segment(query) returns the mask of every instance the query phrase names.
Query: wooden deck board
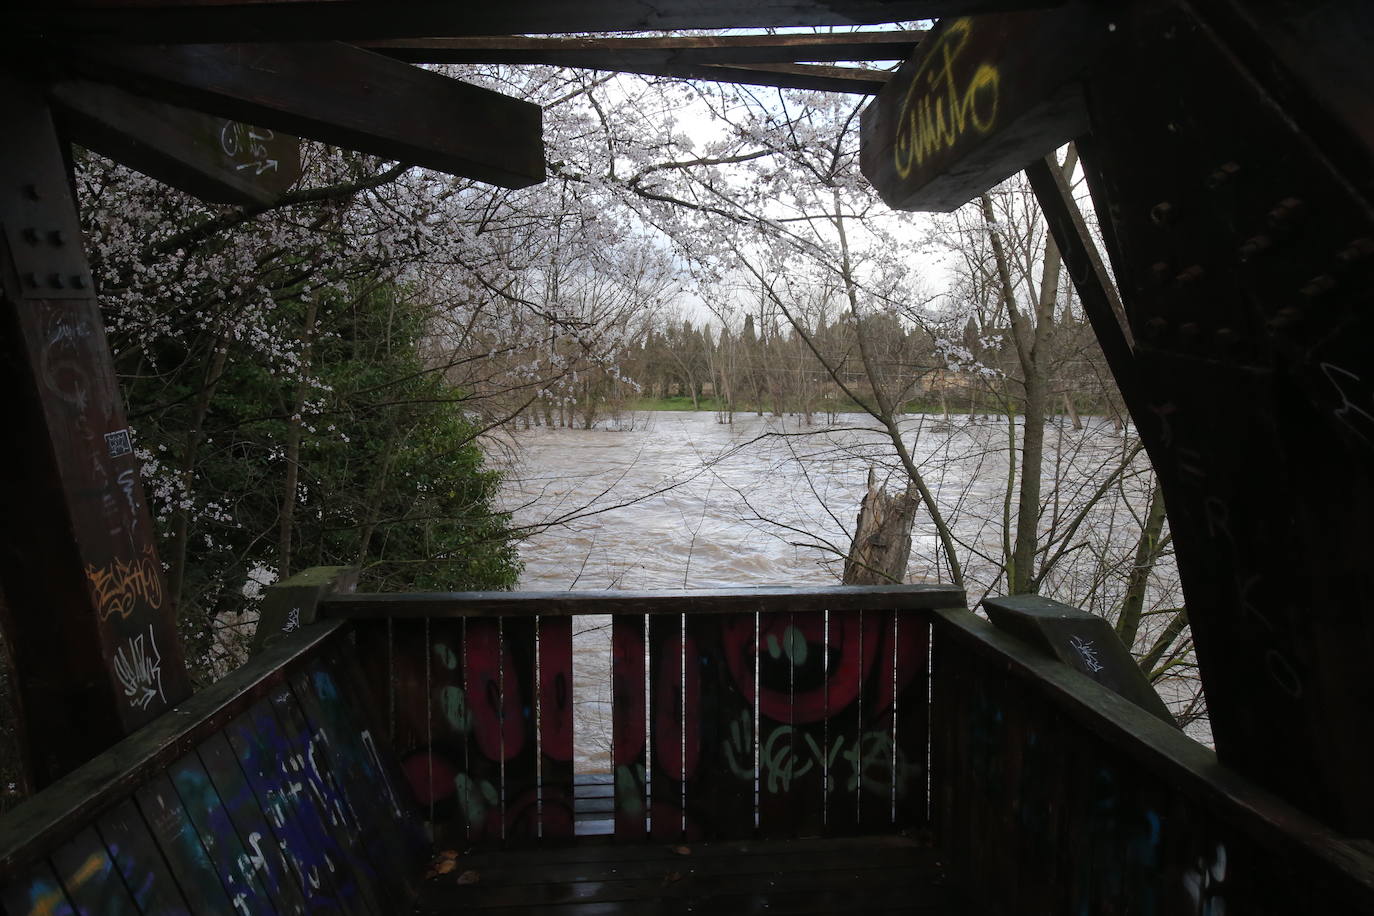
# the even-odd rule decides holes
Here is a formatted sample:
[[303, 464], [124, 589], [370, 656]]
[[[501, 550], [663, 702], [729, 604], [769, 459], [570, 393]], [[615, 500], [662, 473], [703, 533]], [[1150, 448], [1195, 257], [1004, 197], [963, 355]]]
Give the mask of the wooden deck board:
[[628, 846], [608, 843], [539, 850], [477, 851], [460, 856], [453, 871], [427, 881], [415, 909], [416, 914], [537, 912], [573, 916], [634, 913], [709, 913], [764, 912], [775, 914], [882, 912], [958, 915], [967, 912], [946, 879], [943, 854], [907, 838], [892, 836]]

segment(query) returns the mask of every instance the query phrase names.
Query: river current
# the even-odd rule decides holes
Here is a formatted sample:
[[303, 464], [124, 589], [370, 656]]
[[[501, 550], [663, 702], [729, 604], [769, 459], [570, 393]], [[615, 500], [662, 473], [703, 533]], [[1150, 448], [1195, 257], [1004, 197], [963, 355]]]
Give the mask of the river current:
[[[895, 490], [906, 485], [886, 436], [861, 415], [840, 415], [834, 424], [739, 414], [728, 424], [708, 412], [655, 412], [626, 415], [588, 430], [539, 427], [518, 432], [509, 460], [504, 499], [517, 524], [535, 529], [521, 544], [522, 589], [667, 589], [836, 583], [871, 468]], [[1008, 480], [1006, 418], [916, 416], [903, 422], [904, 439], [961, 543], [971, 599], [1003, 590], [994, 560], [1002, 550], [1004, 497]], [[1123, 462], [1128, 444], [1109, 421], [1085, 417], [1085, 429], [1076, 432], [1057, 419], [1046, 433], [1046, 523], [1066, 524], [1106, 471]], [[579, 771], [605, 770], [609, 761], [609, 617], [583, 617], [575, 624], [575, 666]], [[1126, 552], [1137, 529], [1130, 526], [1145, 502], [1144, 457], [1134, 459], [1116, 495], [1086, 515], [1082, 538]], [[924, 509], [916, 517], [908, 582], [948, 580], [947, 571], [935, 570], [936, 533]], [[1065, 564], [1053, 590], [1113, 600], [1112, 590], [1093, 586], [1105, 563], [1084, 555]]]

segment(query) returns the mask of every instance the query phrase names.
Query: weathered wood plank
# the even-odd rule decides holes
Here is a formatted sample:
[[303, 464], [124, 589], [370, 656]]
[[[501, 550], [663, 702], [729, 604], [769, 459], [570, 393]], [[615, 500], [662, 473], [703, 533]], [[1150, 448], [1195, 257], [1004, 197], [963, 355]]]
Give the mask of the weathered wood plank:
[[507, 747], [518, 750], [523, 742], [524, 734], [517, 710], [511, 702], [515, 693], [502, 693], [502, 668], [509, 659], [501, 643], [501, 621], [496, 619], [466, 620], [464, 671], [472, 723], [467, 753], [467, 774], [459, 790], [459, 804], [466, 816], [469, 839], [501, 839], [503, 831], [502, 783], [501, 770]]
[[[538, 671], [540, 770], [540, 799], [541, 805], [540, 836], [545, 839], [573, 837], [574, 763], [574, 716], [572, 620], [566, 616], [539, 619]], [[608, 801], [607, 814], [614, 809], [609, 802], [611, 794], [609, 784], [605, 794]]]
[[[82, 48], [79, 65], [92, 77], [125, 84], [171, 103], [377, 155], [507, 187], [525, 187], [545, 179], [540, 107], [342, 43], [303, 42], [290, 44], [129, 46], [103, 45]], [[405, 98], [405, 106], [394, 105], [395, 98]]]
[[830, 652], [830, 665], [824, 685], [824, 708], [826, 712], [826, 745], [823, 749], [826, 760], [826, 836], [839, 836], [859, 833], [859, 791], [863, 775], [856, 750], [863, 741], [863, 687], [878, 655], [877, 644], [873, 643], [871, 650], [864, 642], [863, 611], [833, 611], [827, 617], [826, 644]]
[[538, 621], [533, 618], [513, 618], [501, 621], [501, 634], [504, 658], [501, 685], [503, 695], [502, 715], [509, 718], [501, 723], [504, 740], [502, 778], [503, 813], [502, 838], [514, 842], [531, 842], [539, 837], [539, 754], [536, 710], [538, 699], [536, 634]]
[[208, 4], [187, 0], [159, 3], [154, 9], [136, 0], [62, 0], [50, 4], [24, 0], [12, 14], [18, 34], [118, 36], [131, 40], [204, 41], [285, 41], [326, 38], [353, 40], [364, 38], [477, 36], [605, 31], [647, 31], [794, 26], [845, 26], [863, 23], [887, 23], [1046, 5], [1028, 0], [773, 0], [745, 5], [726, 0], [667, 0], [650, 8], [631, 0], [616, 0], [572, 5], [544, 0], [524, 0], [506, 5], [456, 8], [442, 0], [425, 0], [398, 5], [372, 0], [345, 3], [328, 0], [278, 0]]
[[336, 620], [304, 629], [180, 704], [177, 715], [160, 717], [5, 816], [6, 831], [0, 832], [0, 882], [14, 869], [43, 856], [83, 825], [127, 796], [129, 792], [223, 726], [226, 721], [269, 692], [315, 650], [335, 636], [342, 625]]
[[895, 800], [895, 738], [896, 712], [894, 699], [896, 650], [895, 611], [863, 611], [861, 629], [865, 652], [873, 651], [873, 662], [861, 680], [859, 703], [861, 729], [856, 742], [847, 752], [858, 791], [858, 828], [861, 833], [882, 833], [892, 829]]
[[1065, 663], [1168, 723], [1175, 724], [1173, 718], [1107, 620], [1049, 599], [1034, 595], [984, 598], [983, 606], [995, 625]]
[[245, 776], [269, 822], [278, 845], [286, 851], [311, 911], [332, 912], [351, 912], [333, 884], [335, 856], [316, 815], [303, 803], [302, 786], [295, 783], [283, 759], [287, 749], [268, 701], [263, 700], [228, 724], [225, 733]]
[[306, 912], [306, 901], [297, 875], [292, 872], [292, 866], [268, 824], [267, 817], [244, 777], [233, 751], [224, 735], [218, 734], [210, 737], [197, 748], [197, 754], [234, 827], [251, 853], [261, 883], [281, 915]]
[[40, 786], [53, 782], [186, 698], [191, 693], [136, 458], [66, 176], [61, 145], [40, 87], [7, 74], [0, 76], [0, 92], [6, 100], [8, 141], [0, 146], [0, 172], [13, 177], [0, 188], [0, 225], [7, 252], [6, 270], [0, 272], [0, 386], [9, 394], [9, 440], [23, 445], [0, 452], [0, 475], [19, 484], [0, 491], [0, 517], [24, 522], [12, 530], [0, 552], [1, 614], [15, 663], [34, 779]]
[[110, 85], [83, 80], [64, 80], [50, 86], [49, 95], [55, 106], [59, 129], [64, 137], [203, 200], [226, 204], [261, 205], [275, 201], [301, 176], [299, 138], [142, 98]]
[[896, 823], [899, 828], [910, 829], [928, 824], [927, 759], [930, 741], [930, 622], [924, 615], [901, 613], [896, 614], [895, 675], [894, 684], [896, 708], [893, 773]]
[[[684, 834], [683, 808], [684, 771], [688, 756], [684, 733], [690, 705], [697, 699], [684, 691], [683, 642], [682, 637], [683, 617], [679, 615], [656, 615], [648, 618], [649, 707], [650, 711], [650, 838], [660, 841], [675, 841]], [[687, 739], [695, 749], [699, 735], [691, 734]], [[690, 717], [694, 720], [699, 710], [691, 710]], [[697, 685], [697, 678], [692, 678], [693, 687]]]
[[755, 783], [752, 656], [756, 642], [755, 615], [745, 613], [713, 617], [693, 616], [686, 619], [689, 653], [687, 667], [698, 672], [699, 694], [694, 698], [701, 711], [694, 717], [697, 749], [690, 757], [685, 779], [686, 815], [691, 828], [689, 835], [706, 840], [749, 838], [755, 830]]
[[169, 767], [168, 774], [185, 811], [196, 830], [231, 900], [236, 907], [252, 912], [277, 912], [277, 907], [259, 877], [223, 802], [196, 755], [193, 751]]
[[191, 912], [191, 908], [142, 816], [132, 799], [127, 799], [103, 815], [97, 823], [97, 828], [142, 916], [182, 916]]
[[139, 911], [124, 884], [121, 876], [99, 835], [93, 827], [88, 827], [54, 852], [50, 860], [56, 874], [71, 901], [81, 913], [99, 913], [111, 916], [137, 916]]
[[363, 825], [359, 820], [357, 811], [338, 788], [326, 750], [299, 706], [290, 687], [285, 685], [269, 699], [287, 743], [287, 768], [307, 791], [307, 796], [338, 856], [338, 872], [334, 877], [334, 883], [344, 901], [357, 901], [356, 912], [384, 913], [392, 902], [378, 891], [378, 864], [370, 859], [362, 846]]
[[792, 757], [789, 790], [793, 819], [793, 833], [798, 836], [810, 837], [826, 835], [827, 804], [830, 797], [828, 789], [828, 765], [834, 762], [826, 750], [832, 740], [827, 699], [827, 684], [832, 656], [827, 645], [827, 614], [819, 611], [793, 613], [790, 625], [775, 641], [764, 638], [759, 641], [759, 652], [773, 664], [775, 650], [791, 668], [793, 699], [793, 730], [791, 746]]
[[14, 876], [0, 891], [0, 901], [7, 916], [76, 916], [78, 911], [67, 896], [51, 867], [46, 861], [40, 860]]
[[417, 872], [422, 850], [414, 826], [419, 814], [401, 805], [399, 794], [403, 789], [398, 780], [389, 777], [376, 753], [371, 723], [363, 707], [348, 708], [343, 698], [346, 689], [337, 678], [338, 658], [318, 660], [292, 678], [292, 688], [328, 756], [330, 768], [360, 828], [359, 839], [370, 861], [375, 863], [383, 893], [391, 895], [390, 899], [412, 899], [417, 888]]
[[[406, 748], [404, 766], [410, 785], [435, 831], [435, 840], [446, 839], [451, 827], [460, 838], [467, 835], [467, 824], [461, 799], [468, 797], [459, 790], [468, 784], [468, 749], [473, 720], [468, 701], [463, 660], [465, 654], [464, 621], [455, 619], [405, 623], [400, 626], [416, 634], [425, 633], [423, 644], [412, 640], [401, 640], [392, 663], [411, 670], [406, 682], [412, 686], [396, 701], [421, 704], [409, 714], [418, 722], [423, 715], [424, 733], [413, 735]], [[424, 686], [420, 694], [421, 674]]]
[[134, 796], [140, 811], [178, 883], [197, 914], [214, 914], [231, 912], [233, 908], [223, 883], [198, 833], [167, 775], [159, 773], [136, 791]]
[[[766, 838], [795, 836], [799, 811], [793, 799], [793, 786], [798, 773], [797, 755], [799, 748], [794, 721], [794, 651], [788, 652], [796, 632], [793, 613], [789, 610], [761, 611], [757, 618], [757, 639], [750, 648], [757, 682], [757, 740], [759, 748], [758, 807], [758, 836]], [[821, 700], [822, 718], [824, 708], [822, 686]]]
[[943, 20], [862, 114], [861, 170], [889, 205], [899, 209], [951, 211], [1086, 130], [1089, 120], [1078, 81], [1110, 37], [1107, 12], [1089, 5], [1073, 5], [1065, 9]]
[[924, 29], [813, 34], [707, 35], [675, 35], [644, 37], [533, 37], [514, 35], [435, 39], [400, 39], [360, 41], [358, 45], [413, 63], [534, 63], [622, 70], [642, 66], [691, 65], [737, 65], [815, 61], [839, 61], [894, 60], [907, 58], [926, 34]]
[[332, 596], [320, 600], [320, 617], [353, 619], [457, 616], [464, 617], [556, 616], [590, 614], [711, 614], [782, 610], [806, 611], [859, 608], [902, 608], [910, 611], [966, 606], [965, 592], [951, 586], [922, 584], [889, 586], [837, 586], [821, 588], [753, 588], [658, 591], [499, 592], [367, 594]]
[[645, 636], [646, 621], [643, 615], [622, 614], [612, 620], [612, 697], [613, 763], [615, 786], [615, 837], [619, 842], [641, 842], [646, 836], [648, 807], [646, 780], [647, 754]]
[[[1076, 911], [1083, 901], [1098, 906], [1103, 890], [1148, 887], [1161, 903], [1197, 907], [1199, 898], [1179, 889], [1213, 887], [1207, 899], [1251, 902], [1252, 912], [1278, 914], [1322, 907], [1354, 912], [1374, 911], [1374, 869], [1362, 843], [1343, 837], [1217, 762], [1215, 754], [1138, 707], [1061, 663], [1047, 658], [965, 611], [936, 611], [935, 635], [937, 724], [954, 715], [967, 726], [937, 730], [933, 756], [941, 765], [934, 775], [938, 796], [936, 831], [961, 869], [974, 876], [1006, 872], [996, 858], [1018, 855], [1001, 826], [1009, 815], [1026, 830], [1026, 806], [1037, 804], [1052, 817], [1061, 808], [1056, 834], [1057, 868], [1046, 874], [1018, 864], [1020, 898], [1033, 899], [1047, 892], [1033, 886], [1050, 878], [1057, 882], [1055, 911]], [[1034, 801], [1025, 794], [1034, 784], [1025, 776], [1011, 788], [1000, 777], [1012, 744], [1028, 744], [1029, 717], [1014, 735], [997, 716], [1015, 696], [1030, 693], [1041, 701], [1017, 706], [1028, 717], [1053, 716], [1056, 747], [1075, 767], [1061, 782], [1048, 785], [1049, 797]], [[1169, 816], [1166, 799], [1181, 799], [1188, 816]], [[988, 884], [980, 889], [995, 899], [1000, 887]]]

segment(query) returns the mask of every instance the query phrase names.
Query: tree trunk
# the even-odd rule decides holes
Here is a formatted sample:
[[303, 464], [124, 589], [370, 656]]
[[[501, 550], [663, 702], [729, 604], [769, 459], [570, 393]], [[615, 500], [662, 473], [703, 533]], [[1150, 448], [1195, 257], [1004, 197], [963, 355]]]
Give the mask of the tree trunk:
[[1160, 553], [1161, 538], [1166, 517], [1165, 505], [1161, 487], [1157, 483], [1150, 496], [1144, 524], [1139, 538], [1132, 568], [1128, 577], [1126, 591], [1116, 629], [1123, 643], [1129, 648], [1133, 648], [1138, 633], [1143, 611], [1147, 582]]
[[1065, 409], [1069, 416], [1073, 429], [1080, 432], [1083, 428], [1081, 418], [1071, 397], [1067, 389], [1063, 394], [1063, 401]]
[[[214, 393], [226, 365], [228, 348], [222, 340], [217, 340], [202, 389], [195, 403], [191, 423], [187, 431], [181, 466], [181, 476], [184, 493], [191, 494], [198, 451], [204, 439], [204, 423]], [[185, 578], [190, 509], [177, 507], [174, 511], [170, 534], [170, 554], [168, 558], [168, 591], [174, 608], [183, 607], [182, 594]]]
[[910, 554], [913, 524], [920, 501], [919, 494], [910, 488], [903, 494], [892, 496], [876, 485], [874, 471], [870, 468], [868, 475], [868, 489], [862, 501], [850, 550], [845, 562], [842, 582], [846, 585], [873, 585], [904, 583]]
[[286, 449], [286, 470], [279, 527], [279, 579], [283, 580], [291, 576], [290, 563], [293, 534], [294, 512], [297, 500], [300, 446], [302, 437], [302, 413], [308, 389], [307, 376], [311, 363], [310, 355], [313, 343], [317, 311], [317, 301], [312, 296], [307, 304], [302, 333], [302, 355], [298, 381], [294, 392], [289, 415]]

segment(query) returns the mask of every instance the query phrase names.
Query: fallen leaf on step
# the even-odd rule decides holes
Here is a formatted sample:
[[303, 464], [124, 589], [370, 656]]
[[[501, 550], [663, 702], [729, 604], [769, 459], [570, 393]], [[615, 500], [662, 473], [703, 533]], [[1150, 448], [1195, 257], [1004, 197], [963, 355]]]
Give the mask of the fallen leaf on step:
[[456, 884], [461, 885], [469, 885], [478, 883], [480, 880], [480, 873], [475, 870], [469, 870], [463, 872], [456, 880]]

